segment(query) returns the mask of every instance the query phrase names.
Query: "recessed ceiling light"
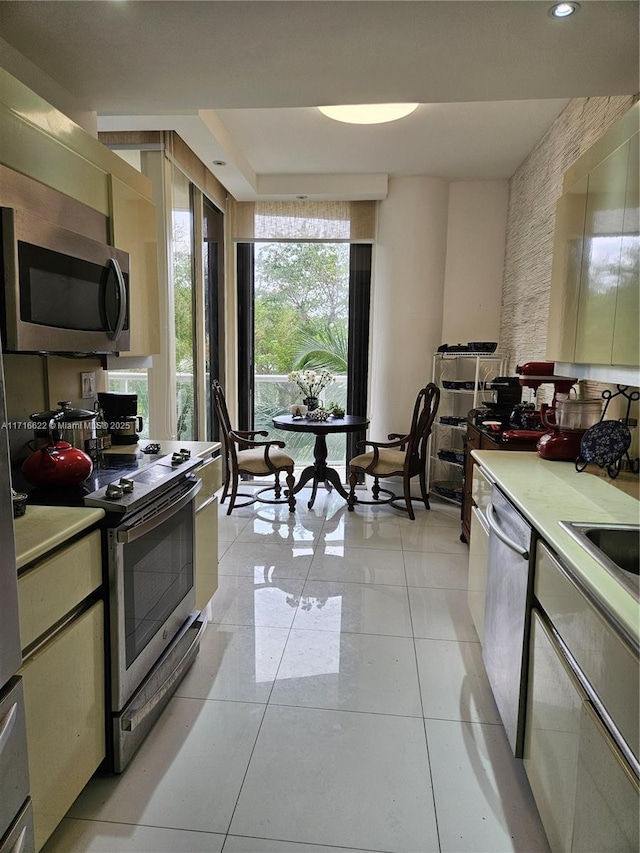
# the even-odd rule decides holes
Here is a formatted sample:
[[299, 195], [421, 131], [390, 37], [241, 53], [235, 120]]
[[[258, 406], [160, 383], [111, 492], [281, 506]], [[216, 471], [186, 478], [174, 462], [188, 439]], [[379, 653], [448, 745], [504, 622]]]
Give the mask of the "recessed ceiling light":
[[226, 166], [227, 164], [227, 162], [223, 160], [216, 160], [212, 161], [212, 164], [218, 166]]
[[548, 14], [552, 17], [560, 19], [566, 18], [578, 12], [580, 8], [580, 4], [576, 2], [562, 2], [554, 5], [548, 10]]
[[296, 199], [301, 200], [305, 200], [309, 197], [306, 195], [296, 195]]
[[418, 107], [417, 103], [344, 105], [334, 106], [322, 106], [317, 108], [326, 116], [337, 121], [358, 124], [374, 124], [394, 121], [409, 115]]

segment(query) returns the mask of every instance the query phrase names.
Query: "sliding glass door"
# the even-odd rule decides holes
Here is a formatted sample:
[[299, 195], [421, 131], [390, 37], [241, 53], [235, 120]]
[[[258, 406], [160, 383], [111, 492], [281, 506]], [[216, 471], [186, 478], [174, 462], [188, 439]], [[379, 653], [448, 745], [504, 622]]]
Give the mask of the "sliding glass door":
[[[304, 394], [287, 376], [294, 369], [329, 370], [335, 378], [319, 395], [325, 407], [335, 403], [353, 414], [366, 414], [371, 252], [371, 246], [336, 242], [281, 241], [238, 244], [239, 410], [241, 429], [267, 429], [271, 438], [284, 438], [272, 426], [272, 416], [288, 411], [290, 404], [303, 401]], [[313, 459], [313, 437], [289, 432], [286, 437], [287, 447], [299, 466], [306, 466]], [[344, 435], [328, 436], [329, 464], [344, 469], [347, 450]]]

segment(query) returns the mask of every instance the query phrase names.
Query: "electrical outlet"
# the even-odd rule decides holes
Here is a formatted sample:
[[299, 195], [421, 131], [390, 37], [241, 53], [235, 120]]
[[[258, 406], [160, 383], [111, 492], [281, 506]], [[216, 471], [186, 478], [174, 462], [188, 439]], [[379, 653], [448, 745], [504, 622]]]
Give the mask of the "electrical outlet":
[[96, 379], [95, 372], [81, 372], [82, 397], [83, 399], [92, 398], [96, 396]]

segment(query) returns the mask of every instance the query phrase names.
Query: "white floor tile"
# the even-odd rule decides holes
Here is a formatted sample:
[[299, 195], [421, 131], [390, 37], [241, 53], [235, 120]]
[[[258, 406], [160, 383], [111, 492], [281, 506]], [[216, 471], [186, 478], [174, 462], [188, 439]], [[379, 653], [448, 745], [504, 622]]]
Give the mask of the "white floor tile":
[[411, 633], [410, 613], [406, 588], [398, 586], [315, 581], [308, 580], [305, 584], [300, 604], [293, 623], [295, 628], [391, 635], [409, 637]]
[[42, 853], [71, 853], [75, 851], [86, 853], [154, 853], [221, 853], [225, 838], [224, 834], [217, 834], [108, 822], [80, 820], [65, 818], [44, 847]]
[[460, 533], [460, 511], [458, 507], [457, 516], [444, 510], [440, 507], [436, 507], [430, 500], [431, 508], [428, 512], [420, 502], [413, 501], [415, 519], [411, 520], [406, 513], [403, 513], [400, 519], [401, 527], [407, 527], [411, 525], [415, 528], [422, 526], [444, 526], [457, 527]]
[[291, 514], [286, 518], [254, 517], [242, 530], [235, 541], [259, 544], [284, 544], [309, 543], [314, 545], [319, 541], [323, 523], [321, 519], [308, 517], [303, 519], [297, 514]]
[[224, 853], [380, 853], [379, 847], [376, 851], [367, 851], [360, 847], [354, 848], [319, 846], [315, 844], [303, 844], [286, 842], [281, 840], [277, 841], [266, 839], [242, 837], [229, 835], [225, 842]]
[[227, 831], [246, 768], [264, 712], [264, 706], [255, 704], [186, 699], [173, 697], [171, 701], [125, 772], [120, 777], [94, 777], [70, 809], [69, 817], [218, 833]]
[[221, 575], [219, 579], [219, 586], [212, 599], [212, 622], [240, 625], [253, 625], [265, 627], [290, 627], [293, 621], [304, 584], [303, 580], [287, 579], [275, 584], [263, 583], [255, 583], [252, 578]]
[[402, 548], [406, 551], [414, 551], [435, 552], [468, 555], [468, 546], [460, 540], [460, 526], [417, 525], [412, 527], [401, 525]]
[[289, 637], [270, 701], [274, 704], [357, 711], [420, 717], [422, 713], [413, 640], [409, 638], [358, 634], [341, 634], [331, 631], [293, 630]]
[[234, 542], [219, 563], [219, 575], [231, 575], [251, 577], [258, 583], [263, 582], [273, 583], [282, 578], [306, 580], [313, 555], [313, 548], [306, 543], [292, 544], [259, 544]]
[[200, 651], [193, 665], [178, 687], [175, 695], [190, 698], [228, 700], [263, 703], [268, 701], [289, 632], [289, 628], [276, 628], [210, 624], [207, 629], [201, 642]]
[[480, 643], [470, 642], [457, 642], [440, 640], [416, 639], [415, 644], [424, 712], [425, 717], [497, 724], [501, 721], [485, 671]]
[[467, 594], [465, 590], [409, 587], [408, 590], [413, 628], [413, 636], [423, 638], [478, 642], [478, 637], [473, 624], [467, 603]]
[[348, 514], [348, 518], [341, 516], [338, 524], [334, 527], [325, 526], [322, 533], [322, 547], [333, 545], [343, 545], [348, 547], [375, 548], [390, 550], [402, 550], [402, 544], [398, 519], [386, 514], [376, 517], [360, 517], [355, 512]]
[[346, 547], [341, 544], [327, 544], [317, 550], [313, 558], [308, 576], [309, 580], [318, 580], [382, 584], [406, 586], [406, 581], [403, 556], [402, 551], [381, 549]]
[[442, 853], [535, 853], [549, 849], [521, 763], [514, 760], [502, 726], [432, 720], [427, 720], [426, 724], [441, 847]]
[[413, 551], [404, 551], [404, 561], [408, 586], [426, 586], [439, 587], [443, 589], [467, 589], [469, 578], [469, 558], [467, 554], [443, 554], [431, 552]]
[[390, 851], [438, 851], [438, 844], [422, 720], [372, 714], [269, 706], [267, 710], [232, 822], [230, 833], [299, 842]]
[[249, 522], [251, 516], [240, 514], [244, 511], [234, 510], [230, 516], [225, 515], [228, 504], [219, 507], [218, 522], [218, 537], [219, 541], [231, 542], [235, 540], [241, 531]]

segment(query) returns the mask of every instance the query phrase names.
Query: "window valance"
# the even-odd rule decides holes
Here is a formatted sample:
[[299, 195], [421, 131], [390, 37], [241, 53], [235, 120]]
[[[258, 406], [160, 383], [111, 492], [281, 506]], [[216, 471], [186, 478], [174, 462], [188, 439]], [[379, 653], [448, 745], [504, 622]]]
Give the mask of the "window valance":
[[279, 241], [336, 241], [365, 243], [373, 241], [375, 237], [376, 201], [301, 201], [281, 201], [231, 202], [230, 209], [232, 238], [234, 242]]

